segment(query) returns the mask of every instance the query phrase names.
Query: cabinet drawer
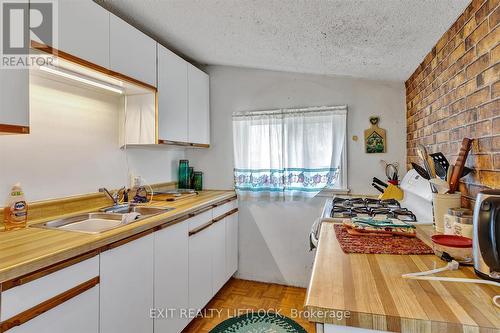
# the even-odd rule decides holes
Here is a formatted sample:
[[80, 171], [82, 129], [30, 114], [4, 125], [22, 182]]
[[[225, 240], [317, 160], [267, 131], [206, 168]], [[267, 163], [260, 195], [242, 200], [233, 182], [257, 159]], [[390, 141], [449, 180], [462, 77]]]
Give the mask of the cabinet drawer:
[[210, 209], [193, 217], [188, 220], [189, 226], [189, 231], [191, 231], [209, 222], [213, 219], [213, 211], [214, 210]]
[[216, 218], [236, 208], [238, 208], [238, 202], [236, 199], [216, 207], [213, 210], [213, 217]]
[[2, 292], [1, 297], [1, 303], [0, 320], [3, 321], [12, 317], [68, 290], [99, 276], [99, 259], [97, 255], [93, 257], [64, 268], [27, 283], [14, 287]]

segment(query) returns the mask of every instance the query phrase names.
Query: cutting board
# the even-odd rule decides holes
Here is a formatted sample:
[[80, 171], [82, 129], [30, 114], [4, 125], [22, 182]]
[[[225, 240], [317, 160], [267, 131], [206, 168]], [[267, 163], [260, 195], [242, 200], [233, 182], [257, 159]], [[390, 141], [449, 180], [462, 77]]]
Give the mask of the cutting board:
[[194, 193], [183, 193], [179, 195], [180, 194], [157, 194], [153, 196], [153, 201], [176, 201], [194, 197], [198, 195], [195, 191]]
[[387, 144], [386, 137], [386, 130], [379, 127], [378, 125], [379, 121], [379, 117], [370, 117], [371, 128], [364, 130], [365, 150], [366, 153], [385, 153]]

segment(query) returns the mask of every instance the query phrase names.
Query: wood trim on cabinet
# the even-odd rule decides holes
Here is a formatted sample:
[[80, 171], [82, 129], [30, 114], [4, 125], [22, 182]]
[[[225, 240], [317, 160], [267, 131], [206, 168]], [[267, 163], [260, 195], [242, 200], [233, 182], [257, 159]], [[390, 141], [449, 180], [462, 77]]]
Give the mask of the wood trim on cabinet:
[[158, 144], [170, 145], [187, 147], [198, 148], [208, 148], [211, 146], [208, 144], [194, 143], [178, 141], [173, 141], [169, 140], [159, 139], [158, 142]]
[[213, 223], [216, 223], [231, 215], [236, 214], [234, 213], [238, 212], [238, 208], [236, 208], [223, 214], [217, 217], [212, 220]]
[[108, 250], [110, 250], [125, 244], [143, 237], [153, 233], [155, 231], [154, 228], [147, 230], [131, 236], [120, 240], [110, 244], [104, 246], [100, 248], [100, 252], [104, 252]]
[[10, 318], [0, 323], [0, 332], [4, 332], [10, 329], [23, 324], [52, 309], [65, 302], [81, 294], [99, 284], [100, 279], [99, 276], [85, 282], [60, 294], [41, 303]]
[[206, 229], [212, 225], [213, 225], [214, 222], [212, 221], [210, 221], [188, 232], [189, 237], [194, 235]]
[[213, 207], [218, 207], [235, 200], [237, 200], [237, 196], [236, 195], [232, 197], [222, 201], [213, 205]]
[[156, 231], [164, 229], [172, 225], [182, 222], [191, 218], [192, 217], [188, 214], [189, 215], [183, 216], [181, 217], [165, 223], [158, 226], [154, 229]]
[[131, 83], [153, 91], [153, 92], [157, 92], [157, 88], [151, 85], [138, 80], [133, 78], [98, 65], [85, 60], [78, 57], [65, 52], [46, 45], [32, 40], [31, 43], [31, 48], [47, 53], [87, 68], [97, 71], [113, 78], [129, 82]]
[[193, 217], [199, 215], [212, 209], [213, 209], [213, 205], [211, 205], [206, 207], [205, 207], [189, 214], [189, 217]]
[[95, 250], [60, 262], [27, 274], [17, 278], [5, 281], [0, 284], [2, 292], [10, 289], [33, 281], [60, 270], [91, 258], [99, 254], [99, 250]]
[[26, 126], [17, 125], [1, 124], [0, 125], [0, 134], [29, 134], [30, 132], [30, 127]]

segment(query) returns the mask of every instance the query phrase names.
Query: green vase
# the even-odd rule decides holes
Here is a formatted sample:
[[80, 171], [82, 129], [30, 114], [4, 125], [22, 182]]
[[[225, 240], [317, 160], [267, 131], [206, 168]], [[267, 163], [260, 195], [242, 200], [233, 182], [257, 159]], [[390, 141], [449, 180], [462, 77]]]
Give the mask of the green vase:
[[189, 161], [187, 160], [180, 160], [179, 162], [178, 177], [178, 188], [183, 189], [185, 189], [189, 188], [189, 181], [190, 177], [189, 172]]
[[201, 191], [203, 187], [203, 172], [197, 171], [195, 171], [194, 174], [194, 189], [197, 191]]

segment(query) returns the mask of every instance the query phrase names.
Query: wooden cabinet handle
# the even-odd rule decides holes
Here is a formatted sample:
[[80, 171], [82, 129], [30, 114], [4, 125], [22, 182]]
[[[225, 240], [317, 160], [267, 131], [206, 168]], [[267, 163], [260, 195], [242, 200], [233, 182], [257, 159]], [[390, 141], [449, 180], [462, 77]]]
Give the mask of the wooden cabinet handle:
[[96, 277], [81, 284], [71, 289], [60, 294], [41, 303], [10, 318], [0, 323], [0, 332], [4, 332], [14, 327], [19, 326], [54, 308], [63, 303], [81, 294], [99, 284], [99, 276]]
[[209, 227], [213, 224], [213, 221], [209, 221], [209, 222], [188, 232], [189, 236], [192, 236], [200, 232]]

